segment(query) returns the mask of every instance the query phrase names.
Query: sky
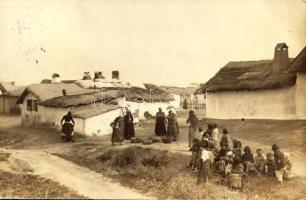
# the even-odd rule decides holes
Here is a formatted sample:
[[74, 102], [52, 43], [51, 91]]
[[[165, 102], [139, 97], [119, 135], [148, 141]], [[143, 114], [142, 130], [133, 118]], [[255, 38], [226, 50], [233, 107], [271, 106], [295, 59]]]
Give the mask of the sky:
[[106, 77], [111, 77], [111, 70], [119, 70], [121, 79], [163, 85], [187, 86], [191, 83], [205, 83], [222, 67], [230, 61], [272, 59], [275, 45], [280, 42], [286, 42], [289, 47], [289, 56], [294, 57], [306, 46], [306, 3], [302, 0], [178, 0], [36, 0], [0, 0], [0, 81], [15, 81], [18, 85], [22, 85], [39, 82], [45, 78], [51, 78], [53, 73], [59, 73], [62, 79], [81, 79], [84, 71], [90, 71], [93, 77], [94, 71], [102, 71]]

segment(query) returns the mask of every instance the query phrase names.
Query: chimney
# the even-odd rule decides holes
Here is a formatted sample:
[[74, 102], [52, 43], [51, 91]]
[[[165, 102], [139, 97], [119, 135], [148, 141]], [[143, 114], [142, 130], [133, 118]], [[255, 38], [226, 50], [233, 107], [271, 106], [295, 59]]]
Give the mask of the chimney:
[[96, 71], [94, 75], [94, 79], [104, 79], [106, 78], [102, 75], [102, 71]]
[[116, 79], [119, 80], [119, 71], [112, 71], [112, 79]]
[[92, 80], [90, 74], [90, 72], [84, 72], [83, 80]]
[[53, 73], [51, 83], [60, 83], [61, 81], [59, 74], [55, 73]]
[[284, 71], [288, 70], [289, 64], [288, 47], [285, 43], [278, 43], [275, 48], [274, 57], [273, 65], [273, 69], [277, 71]]
[[66, 96], [67, 94], [66, 90], [64, 89], [62, 89], [62, 92], [63, 96]]

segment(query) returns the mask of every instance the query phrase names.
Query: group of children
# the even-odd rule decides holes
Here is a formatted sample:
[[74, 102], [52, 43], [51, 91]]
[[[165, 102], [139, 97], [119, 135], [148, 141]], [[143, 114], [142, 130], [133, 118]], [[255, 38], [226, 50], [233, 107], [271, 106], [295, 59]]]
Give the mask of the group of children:
[[[205, 133], [200, 126], [199, 130], [201, 137], [200, 139], [197, 138], [193, 140], [193, 144], [191, 149], [192, 153], [192, 157], [189, 164], [193, 171], [198, 172], [198, 183], [209, 182], [214, 174], [218, 174], [225, 179], [235, 174], [240, 177], [251, 175], [255, 175], [259, 176], [263, 175], [270, 176], [276, 176], [279, 181], [282, 182], [282, 177], [293, 178], [292, 167], [289, 154], [283, 154], [276, 145], [271, 146], [274, 153], [267, 153], [265, 157], [262, 149], [258, 148], [254, 156], [251, 149], [248, 145], [242, 148], [242, 144], [239, 140], [234, 140], [230, 137], [227, 129], [223, 129], [223, 133], [219, 144], [216, 143], [216, 137], [215, 132], [217, 132], [217, 125], [208, 124], [208, 128]], [[221, 146], [218, 150], [217, 145]]]

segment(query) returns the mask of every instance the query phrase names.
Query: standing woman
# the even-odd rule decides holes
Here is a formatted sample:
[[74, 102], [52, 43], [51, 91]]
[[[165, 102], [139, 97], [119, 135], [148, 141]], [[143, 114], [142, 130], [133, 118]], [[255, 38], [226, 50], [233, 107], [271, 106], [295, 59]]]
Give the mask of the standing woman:
[[168, 123], [167, 136], [170, 137], [172, 137], [175, 142], [177, 139], [177, 138], [179, 131], [178, 123], [177, 122], [177, 118], [176, 114], [172, 111], [170, 112], [169, 110]]
[[64, 136], [62, 136], [62, 138], [65, 142], [69, 142], [70, 141], [74, 142], [73, 137], [72, 138], [73, 134], [73, 133], [75, 122], [73, 119], [72, 114], [69, 110], [68, 113], [66, 115], [65, 114], [61, 120], [62, 130], [62, 134], [63, 132]]
[[121, 140], [124, 141], [124, 136], [125, 126], [125, 122], [124, 115], [123, 111], [122, 111], [119, 116], [118, 119], [120, 130], [120, 132]]
[[124, 138], [125, 140], [129, 140], [133, 137], [135, 137], [134, 124], [134, 120], [132, 115], [130, 111], [127, 111], [127, 112], [124, 118]]
[[162, 108], [159, 108], [159, 110], [156, 114], [156, 118], [155, 133], [158, 136], [162, 136], [166, 135], [166, 119], [165, 114], [166, 113], [162, 112]]
[[121, 146], [121, 144], [122, 140], [120, 132], [120, 128], [119, 117], [117, 117], [110, 125], [113, 129], [111, 140], [113, 147], [115, 144], [115, 142], [119, 142]]
[[189, 147], [191, 148], [193, 143], [194, 137], [195, 139], [195, 134], [197, 130], [198, 126], [198, 119], [195, 114], [193, 110], [190, 110], [189, 115], [189, 117], [186, 122], [187, 122], [188, 125], [189, 123], [189, 130], [188, 137]]

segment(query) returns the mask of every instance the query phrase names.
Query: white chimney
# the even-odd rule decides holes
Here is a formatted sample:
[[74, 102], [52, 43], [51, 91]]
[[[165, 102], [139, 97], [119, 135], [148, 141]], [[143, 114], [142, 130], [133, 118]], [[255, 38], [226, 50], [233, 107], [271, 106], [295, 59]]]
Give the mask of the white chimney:
[[61, 81], [59, 74], [55, 73], [53, 73], [51, 83], [60, 83]]

